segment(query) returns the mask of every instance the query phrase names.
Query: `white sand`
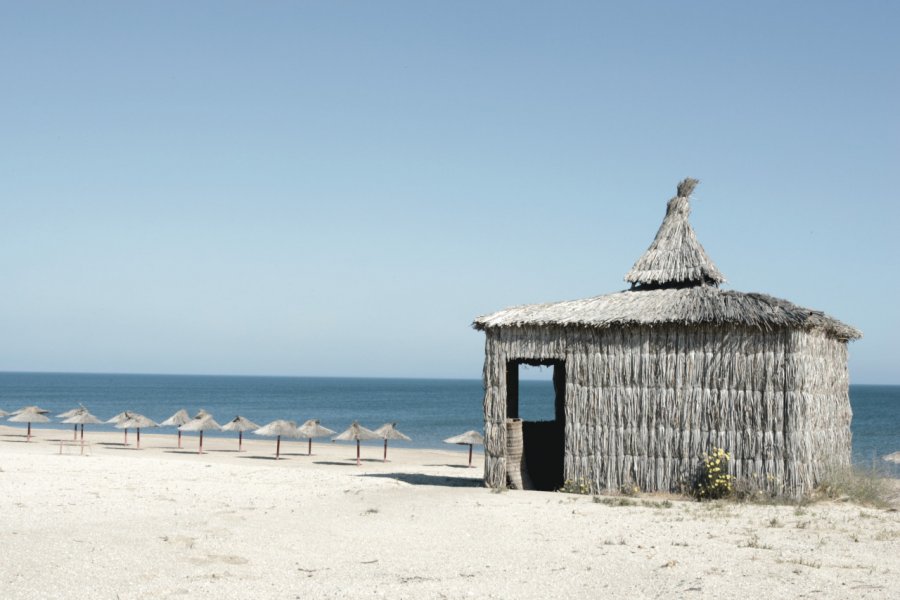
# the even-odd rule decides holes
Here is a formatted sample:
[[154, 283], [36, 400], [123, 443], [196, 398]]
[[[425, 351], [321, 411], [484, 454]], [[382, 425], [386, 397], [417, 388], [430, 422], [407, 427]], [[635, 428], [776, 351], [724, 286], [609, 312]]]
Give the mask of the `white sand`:
[[[206, 438], [207, 455], [173, 452], [174, 434], [142, 434], [143, 451], [120, 446], [122, 434], [85, 432], [93, 443], [91, 456], [80, 456], [75, 448], [60, 456], [53, 440], [71, 439], [71, 431], [38, 430], [38, 442], [23, 443], [24, 427], [0, 427], [0, 598], [122, 598], [538, 598], [641, 597], [900, 598], [900, 513], [835, 503], [815, 504], [800, 510], [787, 506], [734, 505], [673, 501], [671, 507], [603, 505], [586, 496], [532, 492], [494, 493], [480, 486], [481, 469], [465, 469], [465, 452], [405, 450], [397, 443], [389, 449], [390, 462], [382, 464], [380, 445], [363, 446], [364, 466], [356, 468], [352, 444], [314, 443], [314, 457], [305, 457], [306, 442], [284, 442], [287, 460], [271, 461], [275, 440], [245, 439], [246, 453], [235, 454], [236, 440]], [[184, 435], [185, 449], [196, 450], [196, 435]]]

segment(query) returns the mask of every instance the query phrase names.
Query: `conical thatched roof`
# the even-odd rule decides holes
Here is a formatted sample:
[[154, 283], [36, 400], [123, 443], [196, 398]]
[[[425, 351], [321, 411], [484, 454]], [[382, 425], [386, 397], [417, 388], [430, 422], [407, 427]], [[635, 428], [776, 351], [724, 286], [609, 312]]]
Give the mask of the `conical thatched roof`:
[[298, 437], [311, 439], [312, 438], [329, 436], [335, 434], [335, 431], [320, 425], [320, 421], [317, 419], [310, 419], [298, 428], [297, 433]]
[[449, 444], [476, 445], [483, 445], [484, 439], [482, 433], [472, 430], [470, 430], [462, 434], [445, 439], [444, 442]]
[[30, 410], [22, 410], [24, 411], [18, 412], [9, 418], [8, 421], [12, 422], [29, 423], [40, 423], [49, 422], [50, 420], [44, 413]]
[[198, 431], [221, 430], [222, 428], [210, 415], [200, 418], [195, 418], [177, 428], [181, 431]]
[[375, 432], [360, 426], [357, 422], [353, 422], [353, 424], [346, 430], [332, 439], [339, 441], [351, 441], [355, 440], [359, 441], [372, 440], [379, 440], [384, 438]]
[[116, 428], [125, 429], [138, 428], [136, 429], [158, 427], [159, 424], [145, 416], [137, 413], [130, 413], [129, 417], [115, 424]]
[[100, 424], [104, 422], [92, 414], [86, 410], [81, 410], [63, 420], [62, 423], [73, 424]]
[[242, 416], [237, 416], [226, 424], [222, 426], [222, 430], [227, 431], [235, 431], [242, 432], [260, 429], [259, 425]]
[[204, 409], [200, 409], [195, 415], [194, 418], [197, 419], [201, 419], [210, 416], [212, 416], [212, 414], [208, 412]]
[[190, 421], [191, 418], [185, 409], [181, 409], [167, 419], [160, 423], [160, 426], [165, 427], [177, 427]]
[[696, 239], [687, 219], [689, 211], [687, 198], [696, 180], [685, 180], [679, 187], [679, 195], [669, 202], [669, 210], [654, 242], [626, 278], [634, 284], [630, 290], [579, 300], [516, 306], [477, 318], [472, 325], [479, 330], [505, 327], [546, 326], [580, 327], [601, 329], [622, 326], [650, 326], [668, 324], [693, 325], [737, 325], [766, 330], [786, 328], [823, 331], [834, 338], [848, 340], [862, 337], [859, 331], [821, 312], [796, 305], [788, 301], [763, 294], [718, 289], [717, 284], [725, 281]]
[[373, 432], [377, 434], [383, 439], [390, 440], [396, 440], [411, 441], [410, 438], [396, 429], [396, 423], [386, 423]]
[[294, 421], [282, 420], [275, 420], [256, 430], [252, 433], [262, 436], [278, 436], [297, 437], [297, 426]]
[[668, 202], [666, 215], [652, 243], [645, 253], [639, 258], [624, 279], [636, 286], [672, 286], [698, 284], [720, 284], [726, 280], [706, 253], [696, 236], [688, 218], [690, 214], [689, 197], [699, 180], [687, 178], [678, 185], [677, 195]]

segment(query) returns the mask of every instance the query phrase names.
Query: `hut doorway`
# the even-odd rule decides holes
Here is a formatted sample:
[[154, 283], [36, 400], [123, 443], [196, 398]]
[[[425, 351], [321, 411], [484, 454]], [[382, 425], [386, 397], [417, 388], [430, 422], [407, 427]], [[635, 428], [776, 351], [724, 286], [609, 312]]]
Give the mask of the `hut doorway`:
[[[522, 427], [524, 462], [522, 477], [530, 482], [531, 489], [554, 491], [563, 486], [564, 479], [565, 403], [566, 373], [565, 360], [541, 360], [519, 359], [507, 362], [507, 418], [531, 418], [531, 414], [541, 418], [533, 420], [523, 420]], [[549, 394], [541, 394], [535, 399], [533, 382], [520, 380], [520, 369], [521, 365], [552, 367], [552, 387]], [[524, 415], [520, 409], [527, 394], [529, 407]], [[545, 403], [551, 406], [539, 406]]]

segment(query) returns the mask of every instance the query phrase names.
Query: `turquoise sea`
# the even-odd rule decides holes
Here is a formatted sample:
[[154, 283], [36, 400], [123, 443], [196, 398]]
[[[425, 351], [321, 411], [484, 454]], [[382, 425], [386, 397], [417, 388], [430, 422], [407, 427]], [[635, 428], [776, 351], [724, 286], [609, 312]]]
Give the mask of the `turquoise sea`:
[[[37, 404], [55, 415], [83, 403], [96, 416], [106, 419], [124, 410], [136, 411], [160, 422], [182, 407], [193, 413], [202, 408], [212, 413], [221, 424], [239, 414], [261, 424], [280, 418], [301, 421], [317, 417], [327, 427], [341, 432], [354, 420], [372, 429], [386, 422], [398, 422], [398, 429], [413, 438], [408, 446], [429, 448], [444, 447], [443, 439], [470, 429], [482, 430], [482, 381], [478, 380], [210, 376], [70, 374], [47, 373], [0, 373], [0, 409], [11, 411], [26, 405]], [[853, 461], [866, 466], [874, 465], [899, 478], [900, 466], [882, 461], [881, 456], [900, 450], [900, 386], [851, 385], [850, 392], [853, 413]], [[553, 419], [551, 382], [522, 380], [520, 384], [520, 414], [528, 420]], [[112, 430], [112, 425], [101, 425], [97, 429]]]

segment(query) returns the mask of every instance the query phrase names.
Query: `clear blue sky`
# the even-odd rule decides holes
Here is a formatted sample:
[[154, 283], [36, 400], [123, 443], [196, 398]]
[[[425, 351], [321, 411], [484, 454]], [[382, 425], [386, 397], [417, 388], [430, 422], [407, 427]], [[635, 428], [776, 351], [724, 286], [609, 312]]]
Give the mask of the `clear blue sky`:
[[865, 338], [851, 345], [851, 379], [858, 383], [900, 383], [898, 192], [900, 185], [900, 4], [894, 2], [738, 3], [307, 2], [8, 2], [0, 5], [0, 370], [445, 377], [480, 378], [484, 336], [469, 328], [473, 317], [514, 304], [586, 297], [624, 289], [623, 276], [652, 240], [677, 181], [688, 175], [701, 179], [693, 209], [693, 227], [733, 289], [765, 292], [822, 310], [863, 330]]

